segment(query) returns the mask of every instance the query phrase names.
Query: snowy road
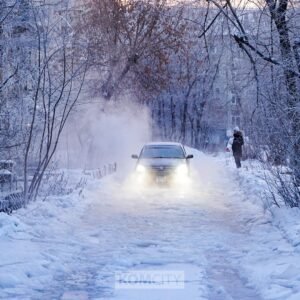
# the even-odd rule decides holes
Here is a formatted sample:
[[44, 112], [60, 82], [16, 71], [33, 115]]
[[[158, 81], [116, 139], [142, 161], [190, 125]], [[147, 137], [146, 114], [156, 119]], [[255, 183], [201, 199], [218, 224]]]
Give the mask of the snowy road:
[[[128, 187], [118, 176], [106, 178], [100, 182], [94, 182], [88, 186], [84, 199], [65, 198], [51, 203], [36, 204], [30, 208], [30, 214], [24, 210], [18, 212], [12, 217], [1, 216], [0, 221], [1, 252], [0, 257], [0, 299], [109, 299], [126, 300], [149, 299], [153, 300], [206, 299], [218, 300], [237, 299], [300, 299], [300, 254], [283, 237], [281, 232], [271, 224], [269, 215], [263, 211], [262, 206], [251, 201], [252, 191], [241, 187], [238, 180], [240, 175], [233, 168], [226, 166], [224, 161], [195, 152], [193, 167], [197, 172], [194, 181], [186, 191], [159, 189], [148, 191], [133, 191], [132, 186]], [[184, 282], [184, 289], [171, 290], [163, 289], [115, 289], [115, 272], [138, 271], [183, 271], [185, 275]]]

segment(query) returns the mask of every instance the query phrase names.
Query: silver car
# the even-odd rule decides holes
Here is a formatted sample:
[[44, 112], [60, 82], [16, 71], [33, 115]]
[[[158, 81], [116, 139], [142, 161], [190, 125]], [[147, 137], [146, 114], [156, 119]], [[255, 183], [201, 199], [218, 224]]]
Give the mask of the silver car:
[[161, 184], [170, 184], [179, 182], [189, 177], [190, 171], [189, 161], [194, 155], [187, 155], [184, 147], [181, 143], [161, 142], [159, 143], [151, 143], [144, 145], [139, 155], [132, 155], [132, 159], [137, 159], [136, 170], [137, 178], [139, 182]]

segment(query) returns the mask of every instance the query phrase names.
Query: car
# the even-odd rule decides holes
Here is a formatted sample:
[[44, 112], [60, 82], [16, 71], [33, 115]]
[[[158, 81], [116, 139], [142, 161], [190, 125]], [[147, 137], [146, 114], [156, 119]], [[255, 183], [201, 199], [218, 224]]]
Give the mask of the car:
[[137, 160], [135, 171], [137, 178], [139, 182], [159, 184], [169, 184], [182, 182], [190, 176], [190, 165], [189, 161], [193, 158], [193, 155], [187, 155], [184, 147], [181, 143], [161, 142], [159, 143], [149, 143], [144, 145], [139, 155], [132, 155], [132, 158]]

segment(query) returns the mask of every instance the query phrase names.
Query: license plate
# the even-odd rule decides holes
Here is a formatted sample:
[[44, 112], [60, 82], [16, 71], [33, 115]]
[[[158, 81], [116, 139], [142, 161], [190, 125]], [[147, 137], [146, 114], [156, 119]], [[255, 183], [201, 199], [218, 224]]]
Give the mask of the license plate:
[[159, 184], [165, 184], [166, 182], [166, 177], [165, 177], [159, 176], [161, 177], [156, 177], [156, 183]]

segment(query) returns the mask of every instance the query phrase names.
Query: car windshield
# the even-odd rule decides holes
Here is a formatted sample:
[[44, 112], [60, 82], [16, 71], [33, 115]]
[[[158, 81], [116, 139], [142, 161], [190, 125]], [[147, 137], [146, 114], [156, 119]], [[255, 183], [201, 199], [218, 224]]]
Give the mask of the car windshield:
[[140, 157], [143, 158], [176, 158], [181, 159], [185, 158], [185, 155], [183, 150], [181, 146], [174, 145], [168, 146], [158, 146], [153, 145], [149, 146], [145, 146], [142, 151]]

